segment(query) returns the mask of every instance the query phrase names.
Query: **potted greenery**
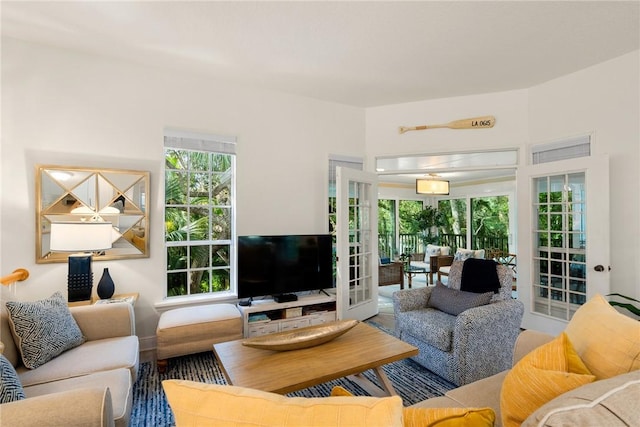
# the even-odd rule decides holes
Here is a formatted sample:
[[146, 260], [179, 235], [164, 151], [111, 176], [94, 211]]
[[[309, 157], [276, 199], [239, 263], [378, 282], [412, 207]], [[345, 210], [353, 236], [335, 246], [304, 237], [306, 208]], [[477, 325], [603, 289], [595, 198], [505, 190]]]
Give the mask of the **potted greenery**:
[[423, 242], [425, 245], [431, 243], [437, 243], [437, 239], [438, 227], [443, 226], [446, 220], [445, 216], [436, 208], [427, 204], [426, 206], [415, 215], [414, 219], [419, 229], [423, 230], [424, 233], [423, 238]]

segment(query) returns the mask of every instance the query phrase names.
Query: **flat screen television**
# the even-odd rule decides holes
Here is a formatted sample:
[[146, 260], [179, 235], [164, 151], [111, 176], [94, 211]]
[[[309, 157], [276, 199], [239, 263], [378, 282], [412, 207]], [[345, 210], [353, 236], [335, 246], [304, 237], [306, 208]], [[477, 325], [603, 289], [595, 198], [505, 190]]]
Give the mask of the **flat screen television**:
[[289, 295], [298, 292], [323, 289], [333, 287], [332, 260], [332, 239], [330, 234], [316, 234], [312, 235], [304, 235], [238, 236], [238, 268], [237, 272], [238, 284], [238, 297], [242, 299], [265, 296], [272, 296]]

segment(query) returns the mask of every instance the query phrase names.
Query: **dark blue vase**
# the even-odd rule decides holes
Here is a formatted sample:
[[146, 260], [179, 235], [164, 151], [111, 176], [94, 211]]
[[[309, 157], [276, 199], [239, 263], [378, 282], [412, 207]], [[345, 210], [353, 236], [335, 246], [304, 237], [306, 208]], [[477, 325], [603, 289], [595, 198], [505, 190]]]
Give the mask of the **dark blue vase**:
[[115, 290], [115, 286], [113, 281], [110, 275], [108, 268], [104, 268], [102, 276], [97, 286], [97, 293], [100, 299], [108, 299], [112, 297]]

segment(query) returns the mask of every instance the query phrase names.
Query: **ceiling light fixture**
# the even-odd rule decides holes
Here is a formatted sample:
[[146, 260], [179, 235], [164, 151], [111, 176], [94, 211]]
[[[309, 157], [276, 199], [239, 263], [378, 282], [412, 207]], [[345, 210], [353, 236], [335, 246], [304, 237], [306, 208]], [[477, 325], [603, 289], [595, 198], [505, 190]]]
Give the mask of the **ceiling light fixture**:
[[450, 184], [448, 180], [443, 180], [438, 178], [437, 175], [431, 174], [426, 178], [416, 179], [416, 194], [437, 195], [449, 195], [450, 191]]

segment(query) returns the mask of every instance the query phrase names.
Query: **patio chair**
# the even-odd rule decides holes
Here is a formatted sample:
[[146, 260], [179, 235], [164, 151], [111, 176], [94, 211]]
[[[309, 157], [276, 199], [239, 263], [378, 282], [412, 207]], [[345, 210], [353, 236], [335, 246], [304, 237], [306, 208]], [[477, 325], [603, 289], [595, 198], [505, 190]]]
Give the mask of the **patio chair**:
[[[524, 310], [522, 302], [511, 298], [512, 273], [510, 269], [495, 263], [500, 288], [496, 293], [488, 295], [479, 293], [474, 295], [490, 300], [487, 304], [465, 309], [461, 307], [459, 298], [451, 298], [451, 306], [446, 311], [428, 306], [432, 295], [442, 295], [438, 284], [434, 287], [417, 288], [398, 291], [393, 293], [393, 302], [397, 337], [402, 340], [419, 348], [419, 354], [413, 358], [416, 362], [445, 379], [459, 386], [493, 375], [511, 367], [514, 343], [519, 333]], [[462, 279], [463, 261], [453, 261], [449, 275], [449, 290], [460, 290]], [[457, 295], [465, 297], [471, 292], [464, 292]]]
[[380, 286], [384, 286], [398, 284], [400, 285], [400, 289], [404, 289], [403, 262], [391, 262], [387, 263], [379, 263], [378, 284]]
[[458, 248], [453, 256], [439, 256], [437, 262], [438, 267], [437, 272], [437, 277], [438, 281], [442, 281], [442, 276], [449, 276], [450, 267], [454, 260], [459, 261], [463, 261], [469, 258], [485, 259], [485, 249], [476, 250], [472, 250], [468, 249]]
[[425, 253], [415, 253], [411, 255], [410, 262], [410, 267], [423, 269], [428, 279], [428, 283], [433, 284], [433, 275], [439, 271], [439, 265], [438, 260], [443, 256], [448, 256], [451, 250], [450, 246], [440, 246], [428, 244]]

